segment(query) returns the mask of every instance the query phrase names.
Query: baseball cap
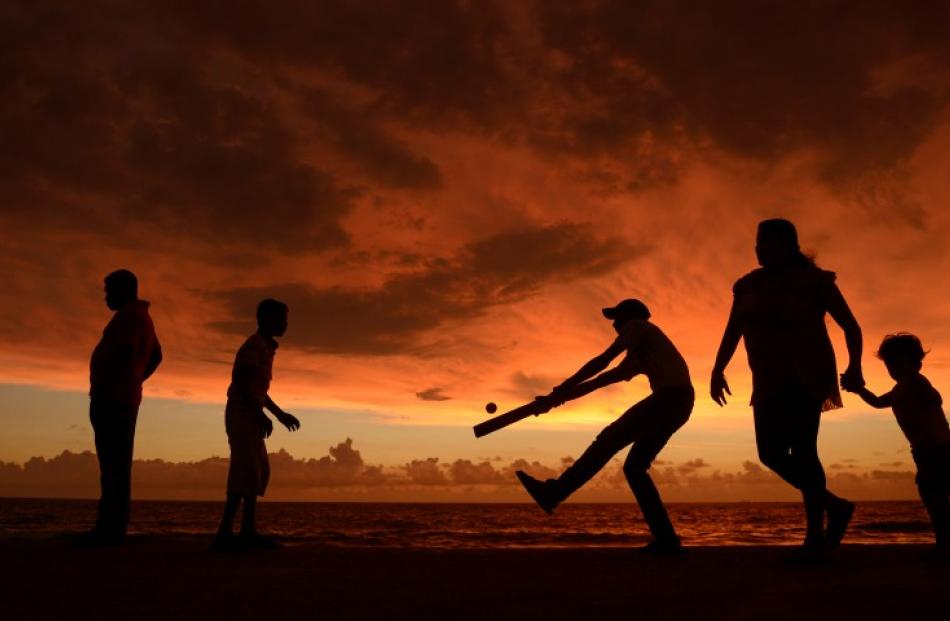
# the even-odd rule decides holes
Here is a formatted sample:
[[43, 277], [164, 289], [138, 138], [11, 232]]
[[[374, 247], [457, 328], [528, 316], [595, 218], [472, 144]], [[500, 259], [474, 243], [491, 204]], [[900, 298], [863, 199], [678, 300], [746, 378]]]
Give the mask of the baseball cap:
[[614, 320], [624, 318], [628, 318], [646, 320], [651, 316], [650, 312], [644, 303], [636, 299], [625, 299], [613, 307], [603, 308], [601, 313], [608, 319]]

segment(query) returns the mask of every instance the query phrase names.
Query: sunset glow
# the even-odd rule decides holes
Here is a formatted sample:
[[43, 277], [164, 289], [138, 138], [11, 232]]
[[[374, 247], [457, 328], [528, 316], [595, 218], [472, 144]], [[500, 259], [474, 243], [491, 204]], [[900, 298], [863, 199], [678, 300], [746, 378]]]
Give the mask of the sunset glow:
[[[264, 296], [288, 302], [290, 326], [276, 357], [271, 397], [303, 422], [299, 433], [277, 430], [267, 445], [275, 454], [273, 499], [525, 501], [510, 472], [518, 459], [543, 476], [582, 451], [601, 428], [650, 391], [642, 376], [476, 441], [471, 430], [493, 400], [503, 412], [546, 392], [610, 344], [615, 334], [599, 310], [626, 297], [642, 298], [688, 362], [698, 398], [692, 417], [661, 454], [655, 477], [670, 501], [793, 499], [798, 494], [761, 468], [756, 455], [749, 402], [751, 379], [741, 347], [726, 373], [734, 394], [723, 410], [709, 399], [709, 375], [738, 278], [757, 266], [753, 249], [757, 221], [780, 216], [796, 222], [803, 247], [836, 279], [863, 329], [867, 385], [881, 393], [893, 384], [874, 352], [884, 334], [910, 330], [930, 349], [922, 371], [945, 396], [950, 395], [950, 302], [947, 291], [950, 176], [950, 17], [866, 6], [858, 16], [816, 6], [764, 3], [762, 15], [730, 3], [457, 3], [268, 3], [268, 8], [213, 8], [214, 3], [146, 3], [89, 12], [79, 4], [36, 3], [4, 8], [0, 26], [0, 143], [0, 277], [0, 495], [95, 495], [95, 462], [73, 454], [94, 448], [87, 410], [88, 358], [111, 314], [103, 303], [102, 278], [117, 267], [135, 271], [163, 346], [166, 361], [145, 387], [135, 457], [177, 463], [136, 465], [137, 497], [218, 498], [225, 470], [210, 458], [228, 455], [222, 415], [234, 352], [254, 327], [254, 306]], [[856, 498], [915, 498], [909, 449], [889, 410], [874, 411], [847, 393], [844, 408], [824, 414], [820, 448], [831, 487]], [[629, 492], [614, 466], [577, 500], [628, 500]], [[166, 487], [168, 471], [190, 461], [188, 489]], [[841, 329], [830, 326], [840, 367], [846, 358]]]

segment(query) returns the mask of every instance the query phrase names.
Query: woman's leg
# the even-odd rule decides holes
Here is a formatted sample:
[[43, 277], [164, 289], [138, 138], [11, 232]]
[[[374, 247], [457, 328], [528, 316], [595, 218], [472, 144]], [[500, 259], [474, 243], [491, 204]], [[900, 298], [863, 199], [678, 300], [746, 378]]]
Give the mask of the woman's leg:
[[793, 469], [799, 483], [798, 487], [802, 493], [806, 516], [806, 545], [821, 545], [824, 541], [824, 514], [826, 506], [826, 476], [818, 455], [817, 442], [821, 411], [820, 406], [813, 403], [809, 399], [800, 397], [790, 402], [798, 412], [790, 412], [790, 455]]
[[824, 541], [824, 511], [829, 500], [827, 496], [825, 474], [817, 454], [817, 439], [821, 410], [820, 406], [802, 388], [790, 388], [753, 406], [756, 438], [760, 460], [775, 473], [802, 493], [806, 516], [806, 533], [805, 544], [817, 546]]

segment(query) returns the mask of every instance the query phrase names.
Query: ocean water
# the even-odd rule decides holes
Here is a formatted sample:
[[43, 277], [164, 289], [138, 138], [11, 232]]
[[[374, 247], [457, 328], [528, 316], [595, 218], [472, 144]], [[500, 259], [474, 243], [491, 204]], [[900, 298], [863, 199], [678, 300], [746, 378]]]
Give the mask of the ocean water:
[[[459, 548], [570, 547], [606, 547], [640, 545], [650, 538], [635, 504], [565, 504], [551, 518], [532, 505], [522, 504], [264, 503], [259, 504], [258, 521], [261, 530], [280, 537], [285, 543], [344, 547]], [[803, 508], [797, 503], [669, 504], [668, 511], [686, 545], [794, 545], [803, 540]], [[94, 500], [0, 499], [0, 537], [53, 536], [89, 529], [96, 514]], [[919, 502], [859, 502], [845, 543], [932, 543], [933, 537], [925, 510]], [[131, 534], [160, 536], [211, 537], [223, 509], [220, 502], [134, 501]]]

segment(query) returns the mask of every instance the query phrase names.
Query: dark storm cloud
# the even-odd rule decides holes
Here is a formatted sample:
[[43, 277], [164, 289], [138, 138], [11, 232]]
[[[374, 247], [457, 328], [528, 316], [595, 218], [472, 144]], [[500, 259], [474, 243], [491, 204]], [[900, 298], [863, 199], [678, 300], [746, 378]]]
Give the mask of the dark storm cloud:
[[[154, 233], [173, 228], [177, 235], [223, 240], [226, 245], [252, 242], [293, 251], [338, 245], [347, 239], [337, 220], [349, 210], [354, 191], [343, 188], [332, 175], [298, 159], [293, 135], [266, 92], [247, 88], [247, 81], [211, 65], [205, 47], [173, 30], [163, 31], [147, 21], [154, 16], [145, 6], [127, 10], [118, 5], [99, 8], [24, 4], [9, 9], [0, 29], [2, 66], [9, 69], [0, 83], [0, 124], [3, 128], [3, 147], [0, 151], [0, 186], [5, 190], [4, 213], [25, 228], [54, 227], [109, 233], [147, 229]], [[29, 217], [42, 207], [44, 218]]]
[[[253, 308], [263, 297], [275, 297], [288, 303], [291, 309], [293, 340], [294, 344], [316, 351], [336, 353], [380, 354], [407, 353], [420, 350], [422, 338], [454, 321], [477, 317], [493, 306], [516, 302], [537, 293], [545, 285], [608, 273], [625, 262], [638, 259], [644, 251], [621, 239], [600, 238], [587, 226], [566, 223], [560, 225], [523, 229], [497, 235], [468, 244], [451, 260], [437, 260], [422, 271], [394, 276], [377, 289], [360, 290], [340, 288], [318, 289], [302, 284], [285, 284], [268, 287], [236, 289], [215, 294], [226, 303], [235, 318], [253, 317]], [[212, 326], [229, 333], [243, 333], [248, 328], [246, 319], [218, 323]]]
[[435, 164], [427, 157], [414, 154], [405, 143], [390, 136], [372, 122], [373, 109], [356, 110], [343, 104], [324, 91], [312, 90], [304, 98], [304, 106], [326, 141], [343, 154], [356, 162], [380, 185], [396, 188], [435, 189], [442, 185], [441, 173]]
[[175, 3], [155, 10], [167, 21], [186, 30], [194, 38], [231, 51], [250, 63], [263, 66], [314, 68], [368, 90], [368, 102], [358, 103], [322, 89], [304, 89], [302, 106], [321, 125], [323, 138], [356, 162], [380, 184], [388, 187], [433, 188], [442, 183], [437, 163], [385, 133], [369, 118], [384, 119], [407, 127], [433, 131], [460, 131], [533, 147], [542, 157], [580, 159], [601, 155], [623, 158], [623, 177], [612, 192], [626, 192], [676, 182], [679, 152], [685, 139], [677, 106], [650, 76], [607, 65], [574, 65], [588, 77], [586, 84], [570, 78], [548, 58], [551, 50], [538, 46], [532, 5], [508, 6], [500, 2], [303, 2], [287, 0], [275, 2], [217, 3]]
[[250, 59], [263, 62], [318, 67], [334, 71], [353, 82], [371, 87], [381, 93], [376, 104], [377, 113], [389, 112], [423, 125], [446, 122], [471, 124], [481, 127], [494, 126], [517, 106], [520, 89], [508, 80], [503, 41], [512, 34], [496, 2], [430, 2], [423, 0], [383, 0], [374, 2], [277, 0], [235, 3], [223, 2], [177, 2], [163, 5], [162, 11], [168, 20], [188, 28], [195, 36], [232, 49]]
[[[348, 241], [340, 224], [364, 182], [303, 158], [305, 134], [282, 107], [308, 112], [319, 145], [357, 164], [373, 186], [437, 190], [444, 182], [437, 160], [405, 143], [396, 130], [470, 134], [533, 147], [538, 154], [575, 163], [577, 178], [597, 192], [624, 193], [677, 182], [684, 155], [711, 146], [770, 165], [801, 149], [819, 153], [821, 180], [873, 213], [893, 213], [919, 228], [926, 216], [901, 184], [901, 166], [934, 128], [950, 99], [946, 77], [923, 80], [913, 76], [950, 63], [950, 4], [933, 2], [690, 2], [564, 2], [514, 6], [499, 2], [348, 1], [194, 2], [102, 2], [81, 3], [7, 2], [0, 18], [0, 189], [5, 197], [0, 212], [18, 226], [138, 234], [175, 230], [178, 235], [239, 245], [254, 242], [292, 252], [318, 250]], [[912, 62], [892, 80], [880, 78], [882, 66]]]
[[[933, 2], [690, 2], [629, 2], [609, 0], [591, 3], [541, 3], [541, 21], [546, 43], [572, 59], [564, 80], [581, 92], [598, 92], [609, 105], [601, 123], [573, 123], [576, 135], [619, 137], [644, 130], [622, 110], [626, 102], [633, 102], [631, 113], [650, 130], [668, 134], [679, 127], [697, 139], [707, 138], [720, 148], [764, 162], [772, 162], [800, 148], [824, 150], [823, 178], [838, 189], [845, 189], [871, 171], [893, 167], [903, 162], [932, 130], [950, 95], [946, 84], [920, 85], [917, 80], [876, 90], [872, 71], [887, 63], [913, 57], [925, 67], [944, 67], [950, 59], [950, 38], [946, 37], [950, 5]], [[643, 95], [644, 73], [655, 80], [656, 104]], [[915, 219], [914, 206], [897, 203], [889, 206], [908, 209], [907, 218]]]

